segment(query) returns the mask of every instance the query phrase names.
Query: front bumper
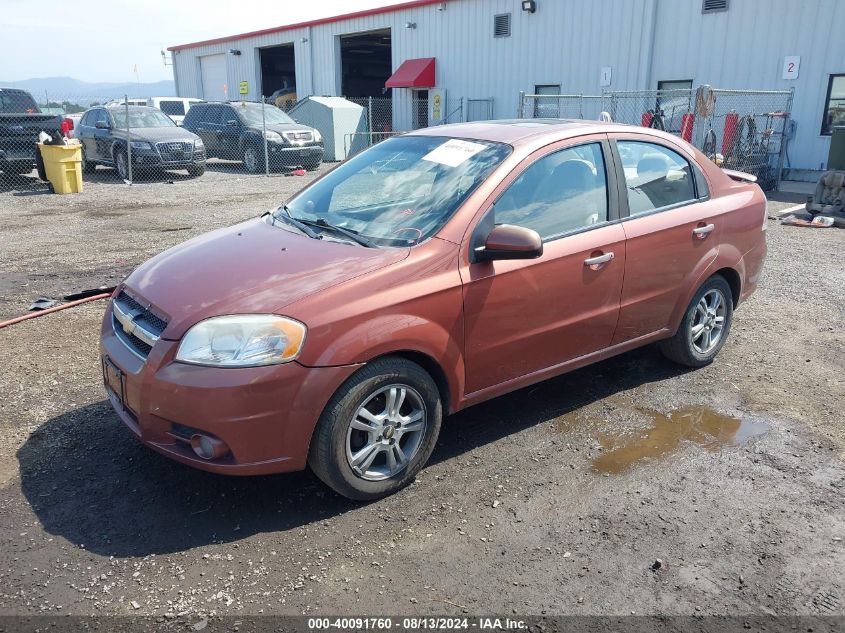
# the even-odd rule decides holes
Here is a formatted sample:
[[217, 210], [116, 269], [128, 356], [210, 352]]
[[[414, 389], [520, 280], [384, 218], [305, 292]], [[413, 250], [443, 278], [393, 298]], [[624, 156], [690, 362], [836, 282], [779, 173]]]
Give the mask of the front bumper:
[[204, 148], [196, 149], [188, 153], [162, 153], [155, 147], [151, 148], [141, 149], [134, 148], [131, 150], [133, 166], [142, 167], [168, 169], [183, 169], [194, 166], [204, 165], [206, 161], [206, 153]]
[[[178, 341], [159, 340], [145, 359], [129, 348], [114, 332], [110, 303], [103, 320], [100, 349], [104, 364], [107, 360], [122, 373], [121, 394], [107, 386], [106, 391], [113, 407], [122, 421], [139, 440], [151, 448], [175, 460], [203, 470], [233, 475], [256, 475], [300, 470], [305, 467], [311, 435], [325, 405], [334, 392], [359, 366], [308, 368], [295, 362], [267, 367], [228, 369], [204, 367], [172, 362], [178, 346]], [[198, 457], [187, 442], [194, 430], [222, 440], [229, 448], [229, 452], [218, 459], [210, 461]]]
[[269, 163], [281, 166], [316, 165], [322, 162], [324, 154], [324, 150], [323, 146], [318, 144], [297, 146], [267, 142]]

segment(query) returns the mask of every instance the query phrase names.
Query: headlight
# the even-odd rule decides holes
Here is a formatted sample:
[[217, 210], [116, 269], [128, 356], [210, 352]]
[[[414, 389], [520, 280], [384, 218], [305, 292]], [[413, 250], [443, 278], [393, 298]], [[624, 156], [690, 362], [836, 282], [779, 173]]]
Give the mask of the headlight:
[[322, 142], [322, 137], [319, 131], [315, 129], [314, 132], [314, 141], [317, 142]]
[[204, 147], [204, 143], [202, 139], [201, 138], [197, 138], [194, 143], [196, 148]]
[[289, 362], [295, 359], [301, 350], [306, 334], [306, 326], [292, 319], [273, 315], [234, 315], [211, 318], [200, 322], [192, 327], [183, 337], [176, 355], [176, 361], [209, 366], [236, 367], [269, 365]]
[[269, 141], [279, 142], [279, 143], [283, 142], [283, 138], [280, 134], [276, 132], [271, 130], [264, 131], [264, 138]]
[[131, 145], [132, 149], [151, 149], [151, 145], [149, 142], [139, 141], [131, 141]]

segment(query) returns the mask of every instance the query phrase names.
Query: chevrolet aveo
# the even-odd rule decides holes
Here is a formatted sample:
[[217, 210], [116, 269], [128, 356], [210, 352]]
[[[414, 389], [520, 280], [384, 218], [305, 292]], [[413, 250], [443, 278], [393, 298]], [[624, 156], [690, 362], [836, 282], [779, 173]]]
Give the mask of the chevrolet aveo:
[[533, 120], [485, 122], [434, 127], [391, 138], [353, 157], [262, 217], [198, 237], [144, 262], [116, 289], [102, 323], [101, 356], [108, 396], [122, 421], [144, 444], [180, 462], [216, 473], [247, 475], [310, 469], [341, 495], [364, 501], [392, 493], [410, 482], [432, 454], [443, 416], [471, 405], [655, 341], [670, 360], [697, 368], [710, 362], [726, 342], [735, 308], [755, 290], [765, 255], [765, 197], [750, 175], [723, 171], [686, 142], [659, 131], [603, 123]]

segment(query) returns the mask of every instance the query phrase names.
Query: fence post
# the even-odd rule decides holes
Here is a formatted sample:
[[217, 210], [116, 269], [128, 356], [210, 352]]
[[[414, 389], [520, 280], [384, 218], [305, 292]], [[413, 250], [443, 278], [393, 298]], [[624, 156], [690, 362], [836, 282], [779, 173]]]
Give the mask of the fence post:
[[787, 137], [787, 133], [791, 119], [791, 111], [793, 103], [795, 89], [794, 85], [790, 90], [789, 96], [787, 97], [786, 116], [784, 120], [784, 124], [778, 160], [777, 177], [775, 190], [779, 192], [782, 180], [783, 165], [789, 140]]
[[520, 90], [519, 95], [519, 100], [517, 112], [517, 118], [521, 119], [524, 118], [524, 106], [525, 92]]
[[266, 101], [264, 95], [262, 95], [262, 131], [264, 151], [265, 165], [265, 176], [269, 178], [269, 159], [268, 140], [266, 134], [266, 120], [265, 115]]
[[129, 183], [131, 186], [133, 183], [133, 172], [132, 149], [132, 144], [130, 136], [129, 108], [128, 99], [128, 95], [124, 95], [124, 101], [126, 122], [126, 145], [128, 177]]
[[372, 96], [369, 96], [367, 109], [368, 113], [367, 117], [368, 133], [368, 141], [367, 146], [371, 146], [373, 139], [373, 114], [372, 109], [373, 105], [372, 100]]

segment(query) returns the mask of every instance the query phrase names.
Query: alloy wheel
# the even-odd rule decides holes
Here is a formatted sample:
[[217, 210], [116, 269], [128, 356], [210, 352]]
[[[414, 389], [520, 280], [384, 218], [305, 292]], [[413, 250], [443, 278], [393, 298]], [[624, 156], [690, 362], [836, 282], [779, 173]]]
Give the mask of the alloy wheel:
[[711, 289], [703, 295], [697, 304], [690, 329], [690, 334], [693, 347], [699, 354], [706, 355], [716, 347], [721, 339], [725, 324], [726, 312], [726, 298], [719, 289]]
[[121, 179], [128, 179], [128, 168], [126, 156], [123, 152], [117, 152], [115, 159], [118, 173]]
[[244, 157], [244, 161], [247, 171], [254, 173], [259, 170], [258, 161], [258, 157], [255, 148], [248, 148], [245, 152]]
[[406, 468], [419, 450], [426, 432], [427, 416], [425, 404], [419, 393], [409, 385], [391, 384], [380, 388], [369, 395], [357, 410], [348, 427], [346, 437], [346, 455], [348, 464], [356, 476], [368, 481], [380, 481], [394, 476]]

